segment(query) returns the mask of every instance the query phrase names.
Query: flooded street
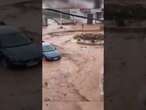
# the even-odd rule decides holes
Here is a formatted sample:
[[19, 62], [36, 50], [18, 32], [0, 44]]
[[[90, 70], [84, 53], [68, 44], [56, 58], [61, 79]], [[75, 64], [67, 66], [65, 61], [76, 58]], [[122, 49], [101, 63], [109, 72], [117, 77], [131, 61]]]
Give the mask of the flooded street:
[[[46, 42], [50, 42], [57, 46], [57, 48], [61, 51], [62, 57], [61, 61], [49, 62], [44, 60], [43, 63], [43, 100], [44, 104], [43, 105], [44, 109], [43, 110], [51, 109], [52, 110], [69, 110], [67, 109], [74, 110], [88, 110], [87, 108], [90, 106], [94, 106], [92, 110], [98, 110], [96, 109], [103, 110], [100, 108], [102, 105], [102, 99], [101, 95], [102, 87], [102, 80], [101, 80], [103, 72], [103, 46], [82, 45], [78, 44], [73, 40], [73, 36], [79, 33], [75, 32], [69, 33], [59, 33], [52, 36], [53, 35], [49, 35], [45, 34], [42, 39]], [[77, 102], [78, 103], [80, 108], [78, 109], [73, 107], [77, 106]], [[63, 108], [59, 107], [60, 105], [61, 104], [65, 105]], [[52, 106], [56, 103], [57, 104], [56, 106]], [[89, 105], [86, 108], [85, 105]], [[58, 108], [55, 107], [57, 106]]]

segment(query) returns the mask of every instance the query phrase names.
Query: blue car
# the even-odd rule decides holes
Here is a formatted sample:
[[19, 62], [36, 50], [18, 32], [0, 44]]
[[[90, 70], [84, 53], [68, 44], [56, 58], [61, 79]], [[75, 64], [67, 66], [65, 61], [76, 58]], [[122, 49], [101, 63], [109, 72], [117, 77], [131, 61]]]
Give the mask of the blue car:
[[43, 42], [42, 45], [43, 56], [46, 60], [51, 61], [56, 61], [61, 59], [61, 54], [54, 45], [53, 45], [49, 43]]

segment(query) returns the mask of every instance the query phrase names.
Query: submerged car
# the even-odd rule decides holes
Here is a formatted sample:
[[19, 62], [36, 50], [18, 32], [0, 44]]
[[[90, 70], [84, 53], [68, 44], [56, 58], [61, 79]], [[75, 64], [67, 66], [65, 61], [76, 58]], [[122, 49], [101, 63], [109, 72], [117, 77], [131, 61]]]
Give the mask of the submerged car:
[[42, 55], [40, 50], [41, 50], [40, 46], [34, 43], [33, 43], [32, 39], [25, 34], [24, 34], [17, 29], [14, 28], [9, 26], [0, 26], [0, 57], [2, 65], [7, 67], [18, 66], [33, 66], [39, 64], [41, 61]]
[[43, 57], [47, 60], [50, 61], [56, 61], [61, 59], [61, 53], [59, 51], [53, 44], [44, 42], [42, 44]]

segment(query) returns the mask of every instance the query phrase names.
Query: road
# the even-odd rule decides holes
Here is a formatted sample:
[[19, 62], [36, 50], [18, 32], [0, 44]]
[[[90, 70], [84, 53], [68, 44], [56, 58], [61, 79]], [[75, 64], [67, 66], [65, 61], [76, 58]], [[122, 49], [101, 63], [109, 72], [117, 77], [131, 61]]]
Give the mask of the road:
[[[74, 33], [57, 33], [53, 35], [49, 35], [45, 34], [42, 39], [47, 42], [51, 42], [57, 46], [57, 48], [61, 51], [63, 58], [59, 61], [53, 62], [43, 61], [43, 110], [51, 109], [52, 110], [57, 110], [88, 110], [92, 105], [92, 110], [102, 110], [102, 99], [101, 95], [103, 68], [103, 46], [96, 46], [80, 45], [75, 42], [74, 43], [73, 36], [78, 33], [76, 32], [72, 32]], [[59, 107], [63, 105], [65, 106], [61, 107]], [[77, 106], [78, 108], [75, 107]]]

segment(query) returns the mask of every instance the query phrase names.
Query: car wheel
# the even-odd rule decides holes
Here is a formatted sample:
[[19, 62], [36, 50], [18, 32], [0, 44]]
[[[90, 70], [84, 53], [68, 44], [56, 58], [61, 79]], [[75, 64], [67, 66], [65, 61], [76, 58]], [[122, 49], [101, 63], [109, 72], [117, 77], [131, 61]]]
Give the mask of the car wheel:
[[61, 56], [59, 56], [58, 59], [59, 61], [61, 58]]

